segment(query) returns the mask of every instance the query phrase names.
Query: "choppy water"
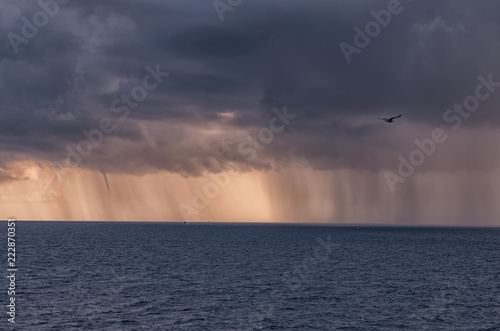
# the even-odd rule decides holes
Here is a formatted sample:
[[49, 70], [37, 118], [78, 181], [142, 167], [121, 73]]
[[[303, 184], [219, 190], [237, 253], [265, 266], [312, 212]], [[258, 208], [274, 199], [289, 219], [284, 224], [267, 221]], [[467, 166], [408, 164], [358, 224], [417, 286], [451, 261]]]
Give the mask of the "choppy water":
[[[327, 227], [250, 225], [51, 222], [19, 222], [17, 228], [18, 275], [17, 280], [17, 328], [25, 330], [336, 330], [500, 330], [500, 229], [377, 228]], [[7, 314], [3, 313], [0, 329], [8, 329]], [[1, 290], [0, 299], [7, 304], [6, 290]], [[3, 243], [8, 230], [3, 222]]]

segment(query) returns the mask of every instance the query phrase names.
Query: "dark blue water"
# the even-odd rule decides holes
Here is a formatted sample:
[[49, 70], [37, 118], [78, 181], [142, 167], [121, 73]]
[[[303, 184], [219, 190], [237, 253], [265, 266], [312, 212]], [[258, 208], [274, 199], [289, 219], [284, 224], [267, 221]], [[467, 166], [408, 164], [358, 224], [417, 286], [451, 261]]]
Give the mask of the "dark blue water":
[[[388, 228], [363, 228], [358, 231], [351, 227], [277, 226], [253, 225], [223, 225], [55, 222], [17, 222], [17, 255], [18, 261], [16, 307], [16, 327], [25, 330], [337, 330], [500, 330], [500, 229]], [[5, 290], [1, 290], [2, 307], [7, 303], [7, 280], [3, 277]], [[11, 329], [4, 311], [0, 329]], [[7, 231], [6, 223], [2, 223], [4, 244]], [[5, 247], [4, 262], [5, 267], [7, 251]]]

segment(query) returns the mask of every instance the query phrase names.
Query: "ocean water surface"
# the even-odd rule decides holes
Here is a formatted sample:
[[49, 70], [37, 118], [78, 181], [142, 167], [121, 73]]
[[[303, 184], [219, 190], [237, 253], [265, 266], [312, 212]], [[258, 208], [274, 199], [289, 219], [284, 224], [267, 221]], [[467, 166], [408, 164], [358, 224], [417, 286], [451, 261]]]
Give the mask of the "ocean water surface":
[[[17, 222], [16, 253], [18, 270], [16, 276], [16, 329], [25, 330], [313, 330], [500, 330], [500, 229], [362, 227], [359, 231], [352, 227], [268, 225], [71, 222]], [[4, 308], [8, 301], [6, 276], [0, 298]], [[11, 329], [5, 307], [0, 329]], [[2, 239], [6, 243], [7, 222], [3, 224]], [[7, 249], [5, 245], [4, 264], [6, 271]]]

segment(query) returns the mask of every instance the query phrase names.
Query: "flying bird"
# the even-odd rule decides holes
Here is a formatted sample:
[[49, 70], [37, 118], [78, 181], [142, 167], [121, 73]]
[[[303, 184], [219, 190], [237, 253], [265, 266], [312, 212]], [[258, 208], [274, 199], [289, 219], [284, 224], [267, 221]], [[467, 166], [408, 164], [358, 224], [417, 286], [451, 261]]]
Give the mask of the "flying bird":
[[388, 118], [378, 118], [385, 121], [388, 123], [392, 123], [394, 120], [395, 119], [396, 119], [402, 116], [401, 114], [399, 115], [394, 117]]

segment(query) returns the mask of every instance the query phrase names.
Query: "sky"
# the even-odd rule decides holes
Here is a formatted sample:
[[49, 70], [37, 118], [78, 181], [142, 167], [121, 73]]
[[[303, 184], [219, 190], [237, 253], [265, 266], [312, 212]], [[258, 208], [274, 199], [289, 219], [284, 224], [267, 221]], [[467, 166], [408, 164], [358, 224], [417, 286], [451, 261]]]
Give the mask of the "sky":
[[[26, 1], [0, 0], [0, 167], [0, 218], [51, 220], [286, 222], [356, 224], [499, 226], [500, 160], [496, 142], [500, 137], [500, 116], [497, 110], [500, 100], [500, 22], [498, 1], [435, 1], [215, 0]], [[399, 115], [403, 115], [390, 124], [378, 119]]]

